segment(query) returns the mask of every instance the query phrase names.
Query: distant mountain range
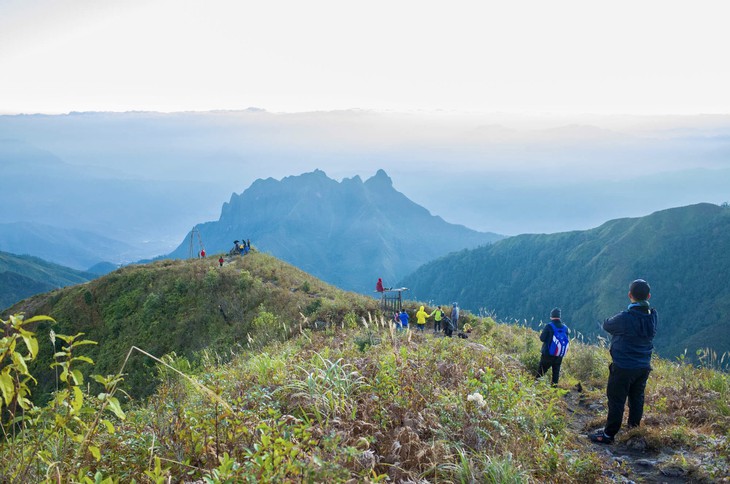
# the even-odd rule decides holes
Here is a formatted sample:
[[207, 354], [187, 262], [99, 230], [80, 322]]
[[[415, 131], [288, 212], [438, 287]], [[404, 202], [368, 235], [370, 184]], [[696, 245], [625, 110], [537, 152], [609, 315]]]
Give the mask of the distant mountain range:
[[[477, 230], [511, 234], [589, 229], [611, 219], [646, 215], [657, 210], [702, 202], [725, 203], [730, 182], [730, 116], [583, 116], [571, 117], [488, 115], [484, 117], [456, 116], [451, 113], [388, 113], [358, 110], [303, 113], [275, 113], [250, 109], [237, 111], [164, 113], [148, 112], [94, 112], [59, 115], [0, 115], [0, 178], [5, 183], [0, 206], [0, 223], [25, 221], [89, 231], [139, 247], [142, 259], [170, 252], [184, 233], [200, 220], [214, 220], [224, 200], [260, 178], [287, 176], [321, 169], [337, 180], [357, 174], [370, 177], [377, 167], [385, 167], [401, 193], [445, 219]], [[633, 167], [642, 166], [640, 177]]]
[[79, 271], [48, 262], [33, 256], [19, 256], [0, 251], [0, 310], [28, 297], [55, 289], [88, 281], [95, 278], [95, 274]]
[[598, 327], [599, 322], [626, 307], [628, 286], [633, 279], [645, 278], [653, 288], [651, 302], [659, 312], [659, 328], [655, 343], [658, 352], [665, 357], [679, 356], [687, 349], [691, 357], [697, 349], [712, 348], [720, 354], [730, 350], [730, 331], [727, 326], [730, 313], [730, 207], [710, 204], [696, 205], [660, 211], [644, 217], [612, 220], [594, 229], [562, 233], [521, 235], [505, 239], [490, 245], [449, 255], [429, 263], [402, 279], [401, 283], [411, 288], [413, 298], [444, 303], [456, 301], [473, 312], [493, 311], [504, 320], [512, 318], [536, 327], [540, 321], [548, 321], [551, 308], [561, 306], [565, 323], [587, 337], [606, 336]]
[[[502, 238], [499, 234], [478, 232], [460, 225], [450, 224], [410, 200], [395, 189], [389, 176], [382, 170], [364, 182], [357, 176], [338, 182], [330, 178], [320, 169], [298, 176], [285, 177], [280, 181], [272, 179], [259, 179], [240, 195], [235, 195], [223, 206], [219, 221], [198, 224], [197, 229], [208, 254], [227, 252], [233, 245], [233, 240], [250, 239], [253, 247], [276, 256], [329, 283], [344, 289], [367, 293], [373, 292], [377, 278], [381, 277], [387, 287], [425, 262], [453, 251], [481, 246]], [[189, 233], [170, 257], [184, 258], [190, 255], [191, 242], [196, 255], [200, 249], [197, 235]]]
[[0, 249], [22, 254], [27, 253], [79, 269], [85, 269], [98, 262], [127, 263], [169, 251], [181, 234], [207, 213], [215, 213], [202, 209], [203, 199], [212, 198], [208, 184], [181, 181], [146, 179], [143, 173], [135, 177], [110, 167], [72, 164], [54, 154], [22, 141], [0, 138], [0, 177], [3, 181], [2, 202], [0, 206]]

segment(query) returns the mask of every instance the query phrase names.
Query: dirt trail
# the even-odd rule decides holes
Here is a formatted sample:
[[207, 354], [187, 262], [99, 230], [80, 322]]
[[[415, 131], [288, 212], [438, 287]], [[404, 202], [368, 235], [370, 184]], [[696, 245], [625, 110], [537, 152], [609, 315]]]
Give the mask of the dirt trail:
[[586, 399], [585, 394], [574, 388], [565, 397], [570, 417], [569, 428], [583, 439], [586, 446], [592, 450], [606, 463], [604, 475], [613, 482], [628, 483], [655, 483], [678, 484], [700, 482], [686, 475], [685, 469], [669, 463], [672, 455], [662, 452], [649, 451], [646, 441], [640, 436], [633, 437], [625, 442], [616, 441], [611, 445], [595, 444], [588, 439], [587, 435], [599, 429], [589, 426], [598, 419], [605, 418], [606, 412], [605, 407], [602, 403]]

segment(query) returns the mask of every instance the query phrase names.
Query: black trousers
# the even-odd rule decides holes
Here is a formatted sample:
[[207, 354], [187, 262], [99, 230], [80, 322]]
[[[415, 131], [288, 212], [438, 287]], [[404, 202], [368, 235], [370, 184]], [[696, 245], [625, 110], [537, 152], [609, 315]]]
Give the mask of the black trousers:
[[606, 435], [613, 437], [617, 434], [622, 424], [625, 405], [628, 399], [629, 412], [628, 417], [628, 427], [639, 427], [643, 414], [646, 385], [651, 369], [622, 369], [610, 364], [610, 373], [607, 386], [608, 408], [608, 415], [604, 431]]
[[434, 323], [434, 331], [436, 332], [440, 332], [442, 324], [441, 325], [441, 320], [435, 320]]
[[548, 369], [552, 368], [552, 384], [557, 385], [559, 380], [560, 370], [563, 358], [564, 357], [543, 354], [540, 359], [538, 371], [538, 377], [542, 376], [546, 373]]

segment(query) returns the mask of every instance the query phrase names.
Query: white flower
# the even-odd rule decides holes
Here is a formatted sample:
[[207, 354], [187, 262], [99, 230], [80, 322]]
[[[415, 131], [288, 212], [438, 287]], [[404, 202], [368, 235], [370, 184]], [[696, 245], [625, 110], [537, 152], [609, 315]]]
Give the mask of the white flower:
[[486, 402], [485, 402], [483, 397], [480, 393], [476, 392], [467, 396], [467, 401], [473, 401], [478, 407], [482, 407], [486, 406]]

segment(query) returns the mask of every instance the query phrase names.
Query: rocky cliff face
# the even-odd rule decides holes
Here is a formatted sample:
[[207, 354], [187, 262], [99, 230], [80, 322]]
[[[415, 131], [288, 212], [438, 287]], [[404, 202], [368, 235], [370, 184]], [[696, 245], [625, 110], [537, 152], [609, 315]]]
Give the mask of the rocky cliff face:
[[[377, 278], [382, 277], [386, 285], [393, 284], [423, 263], [455, 251], [489, 243], [501, 238], [496, 234], [479, 232], [444, 221], [396, 190], [389, 176], [382, 170], [363, 182], [359, 176], [338, 181], [331, 179], [320, 169], [297, 176], [290, 176], [278, 181], [271, 178], [257, 180], [240, 195], [234, 194], [223, 207], [219, 221], [198, 225], [208, 255], [229, 250], [235, 239], [250, 239], [254, 248], [270, 253], [330, 283], [345, 289], [366, 293], [372, 292]], [[189, 252], [189, 237], [172, 253], [171, 257], [186, 257]]]

